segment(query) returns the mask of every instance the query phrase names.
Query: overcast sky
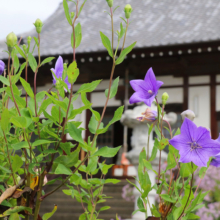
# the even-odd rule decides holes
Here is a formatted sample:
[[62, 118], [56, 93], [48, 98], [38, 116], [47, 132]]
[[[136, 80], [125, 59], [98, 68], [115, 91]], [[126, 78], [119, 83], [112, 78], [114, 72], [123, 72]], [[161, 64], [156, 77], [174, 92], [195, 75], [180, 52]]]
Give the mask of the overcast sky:
[[59, 4], [63, 0], [5, 0], [1, 0], [0, 11], [0, 40], [4, 40], [8, 33], [9, 33], [13, 31], [15, 34], [20, 34], [24, 32], [28, 31], [34, 28], [33, 24], [37, 18], [39, 18], [43, 21], [51, 15], [57, 8]]

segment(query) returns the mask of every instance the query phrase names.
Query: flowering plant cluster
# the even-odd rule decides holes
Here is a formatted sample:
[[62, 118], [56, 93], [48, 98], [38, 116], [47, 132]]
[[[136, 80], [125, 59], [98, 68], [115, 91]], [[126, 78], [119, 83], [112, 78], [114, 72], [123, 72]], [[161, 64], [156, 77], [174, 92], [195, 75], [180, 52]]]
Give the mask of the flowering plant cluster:
[[[125, 58], [135, 45], [135, 42], [126, 48], [124, 47], [132, 8], [127, 4], [124, 10], [125, 16], [120, 24], [120, 29], [115, 31], [113, 22], [114, 12], [118, 7], [113, 10], [113, 0], [107, 0], [112, 27], [112, 37], [111, 42], [106, 35], [100, 32], [101, 41], [112, 59], [112, 67], [109, 86], [105, 91], [106, 101], [101, 115], [92, 108], [92, 104], [87, 98], [87, 93], [93, 92], [102, 80], [95, 81], [81, 85], [77, 92], [73, 92], [75, 83], [80, 73], [76, 60], [76, 48], [80, 45], [82, 37], [81, 24], [77, 22], [86, 0], [80, 4], [78, 0], [73, 4], [63, 0], [63, 6], [65, 15], [69, 24], [72, 28], [71, 41], [73, 52], [73, 60], [69, 65], [63, 62], [63, 58], [59, 56], [56, 62], [55, 67], [51, 69], [51, 75], [52, 87], [47, 91], [37, 92], [37, 77], [41, 72], [41, 66], [52, 61], [55, 57], [47, 57], [42, 62], [40, 53], [41, 43], [41, 32], [44, 27], [41, 20], [37, 19], [34, 24], [38, 37], [34, 37], [34, 45], [32, 49], [32, 36], [27, 37], [27, 44], [20, 45], [21, 40], [12, 32], [6, 38], [8, 61], [7, 65], [0, 59], [0, 81], [2, 85], [0, 89], [1, 98], [0, 103], [0, 183], [0, 208], [0, 218], [17, 220], [21, 217], [26, 219], [45, 220], [50, 218], [57, 209], [56, 205], [51, 213], [47, 213], [42, 216], [39, 215], [41, 205], [47, 197], [54, 193], [63, 186], [67, 187], [63, 192], [81, 203], [84, 211], [78, 219], [83, 220], [91, 220], [98, 219], [99, 213], [111, 207], [105, 205], [97, 210], [97, 204], [103, 204], [107, 196], [103, 194], [103, 188], [106, 183], [116, 184], [120, 180], [112, 179], [104, 179], [112, 165], [98, 162], [100, 157], [115, 157], [120, 147], [112, 148], [108, 147], [98, 148], [96, 142], [98, 135], [105, 133], [112, 124], [120, 119], [123, 112], [123, 105], [115, 111], [113, 118], [105, 126], [102, 122], [109, 99], [116, 95], [118, 86], [118, 78], [113, 81], [114, 70]], [[80, 127], [81, 123], [74, 118], [85, 110], [91, 111], [92, 115], [88, 124], [88, 128], [92, 135], [87, 140], [83, 139], [82, 132], [84, 128]], [[50, 192], [44, 192], [44, 186], [52, 184], [58, 180], [59, 186]], [[62, 141], [67, 132], [77, 144]], [[74, 101], [81, 98], [83, 106], [75, 109]], [[31, 69], [34, 74], [34, 82], [28, 82], [28, 75]], [[117, 46], [114, 50], [114, 32], [116, 32], [118, 38]], [[86, 152], [85, 158], [80, 159], [80, 150]], [[38, 50], [38, 58], [33, 56], [34, 47]], [[100, 178], [93, 178], [98, 172], [102, 174]], [[75, 12], [68, 11], [74, 6]], [[22, 84], [22, 89], [15, 84]], [[122, 42], [121, 50], [117, 49]], [[22, 98], [22, 91], [26, 93]], [[51, 110], [47, 111], [49, 104]], [[20, 65], [20, 60], [25, 61]], [[31, 84], [34, 85], [32, 90]]]
[[[204, 177], [207, 170], [210, 166], [214, 169], [220, 166], [220, 139], [213, 140], [209, 129], [202, 127], [197, 127], [193, 121], [195, 114], [190, 110], [186, 110], [181, 114], [183, 121], [181, 128], [174, 133], [169, 123], [164, 118], [166, 103], [169, 97], [167, 93], [162, 94], [162, 108], [159, 104], [157, 98], [158, 91], [163, 82], [157, 80], [151, 67], [147, 73], [144, 80], [133, 80], [129, 82], [135, 92], [130, 98], [130, 103], [143, 102], [150, 107], [154, 100], [157, 107], [157, 113], [149, 108], [136, 120], [152, 122], [149, 128], [148, 136], [154, 128], [156, 135], [151, 155], [149, 153], [149, 137], [147, 145], [148, 150], [143, 149], [139, 156], [138, 177], [138, 185], [132, 183], [140, 193], [137, 203], [139, 209], [135, 210], [133, 214], [139, 211], [144, 213], [148, 216], [153, 216], [148, 219], [177, 220], [181, 220], [196, 219], [200, 217], [195, 214], [202, 213], [202, 207], [206, 204], [201, 204], [209, 191], [202, 193], [202, 190], [199, 191], [199, 187]], [[161, 164], [161, 152], [167, 145], [169, 149], [166, 168]], [[150, 203], [148, 196], [152, 190], [156, 191], [159, 202], [158, 206]], [[152, 183], [148, 173], [153, 171], [157, 175], [157, 180], [155, 184]], [[170, 136], [170, 140], [163, 135], [163, 127], [169, 130]], [[158, 163], [155, 160], [157, 153], [159, 153], [158, 170], [155, 170], [152, 165]], [[195, 185], [195, 176], [198, 181]], [[215, 204], [209, 204], [210, 207]], [[206, 190], [210, 189], [209, 185]], [[150, 209], [150, 213], [146, 212]]]

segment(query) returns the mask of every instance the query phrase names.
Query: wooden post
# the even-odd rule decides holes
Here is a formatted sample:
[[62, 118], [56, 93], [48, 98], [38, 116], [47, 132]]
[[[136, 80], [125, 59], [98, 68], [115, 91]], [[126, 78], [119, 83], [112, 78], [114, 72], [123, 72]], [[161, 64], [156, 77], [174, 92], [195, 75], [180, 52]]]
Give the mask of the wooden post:
[[216, 75], [211, 75], [210, 78], [210, 109], [211, 107], [210, 112], [210, 116], [211, 122], [210, 126], [211, 130], [211, 134], [213, 139], [217, 139], [218, 135], [217, 134], [217, 125], [216, 108]]

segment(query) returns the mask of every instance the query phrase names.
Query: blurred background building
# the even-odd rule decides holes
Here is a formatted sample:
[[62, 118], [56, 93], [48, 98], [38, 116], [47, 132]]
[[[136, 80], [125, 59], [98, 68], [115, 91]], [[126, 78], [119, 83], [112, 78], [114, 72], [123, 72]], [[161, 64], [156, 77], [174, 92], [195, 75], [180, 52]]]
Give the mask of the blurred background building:
[[[174, 112], [178, 114], [187, 109], [192, 109], [196, 113], [195, 124], [212, 129], [212, 138], [217, 139], [220, 129], [220, 28], [219, 24], [220, 18], [220, 2], [213, 0], [178, 0], [174, 1], [168, 0], [161, 1], [157, 0], [115, 0], [115, 6], [120, 5], [114, 14], [115, 29], [119, 29], [120, 22], [124, 22], [119, 18], [124, 16], [123, 8], [127, 3], [131, 4], [134, 10], [131, 16], [126, 42], [126, 47], [137, 40], [135, 48], [126, 58], [124, 62], [116, 67], [115, 78], [120, 76], [120, 85], [116, 98], [110, 100], [103, 122], [110, 120], [118, 106], [124, 104], [126, 83], [125, 76], [127, 72], [129, 79], [143, 79], [148, 69], [152, 67], [158, 80], [163, 80], [164, 84], [159, 91], [158, 98], [160, 103], [162, 93], [166, 91], [170, 96], [166, 109], [167, 113]], [[112, 62], [100, 39], [99, 30], [110, 37], [111, 24], [109, 15], [103, 11], [109, 10], [105, 0], [88, 0], [78, 20], [82, 26], [82, 43], [76, 50], [76, 58], [80, 71], [80, 75], [74, 87], [74, 93], [84, 83], [99, 79], [104, 79], [94, 92], [88, 94], [88, 98], [93, 104], [94, 110], [101, 111], [105, 100], [104, 91], [108, 86]], [[60, 3], [56, 11], [45, 21], [41, 35], [41, 54], [42, 58], [50, 56], [62, 56], [65, 62], [72, 63], [72, 50], [70, 40], [71, 28], [65, 17], [62, 3]], [[99, 147], [108, 146], [116, 147], [123, 144], [123, 127], [120, 122], [116, 122], [106, 134], [100, 135], [98, 142]], [[52, 76], [50, 70], [55, 64], [56, 59], [48, 64], [42, 66], [38, 75], [38, 91], [46, 90], [52, 86]], [[117, 212], [124, 218], [128, 218], [132, 211], [128, 210], [129, 204], [123, 206], [118, 196], [118, 204], [114, 202], [116, 209], [102, 217], [109, 220]], [[91, 116], [90, 111], [86, 111], [77, 119], [83, 121], [85, 128], [89, 121]], [[72, 216], [72, 205], [67, 207], [63, 209], [61, 214], [57, 215], [57, 219], [62, 216]], [[0, 44], [0, 58], [7, 62], [7, 53], [1, 52], [7, 48], [3, 40]], [[21, 44], [26, 43], [26, 36], [37, 36], [34, 30], [20, 35], [22, 39]], [[28, 82], [33, 86], [33, 74], [30, 68]], [[131, 130], [128, 129], [128, 150], [131, 149], [130, 140]], [[66, 196], [54, 196], [54, 198], [66, 201]], [[90, 134], [88, 129], [83, 133], [86, 140]], [[179, 116], [175, 127], [180, 126], [181, 120]], [[78, 99], [75, 104], [77, 107], [83, 105]], [[128, 90], [129, 98], [133, 90], [130, 86]], [[70, 2], [70, 8], [74, 11], [74, 4]], [[117, 157], [108, 163], [117, 162]], [[71, 141], [68, 134], [65, 139]], [[135, 106], [128, 104], [129, 109]], [[48, 211], [53, 210], [51, 205]], [[38, 55], [36, 50], [33, 55]], [[77, 210], [75, 214], [81, 211]]]

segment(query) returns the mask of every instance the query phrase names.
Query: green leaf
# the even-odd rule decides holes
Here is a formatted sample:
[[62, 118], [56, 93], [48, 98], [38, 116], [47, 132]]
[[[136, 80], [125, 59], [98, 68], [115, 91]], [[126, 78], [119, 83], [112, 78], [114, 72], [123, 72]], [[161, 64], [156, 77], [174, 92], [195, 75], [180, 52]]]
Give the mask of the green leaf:
[[75, 83], [75, 82], [77, 79], [79, 75], [79, 68], [78, 70], [76, 61], [74, 61], [68, 66], [67, 73], [68, 77], [68, 81], [72, 84]]
[[25, 117], [21, 116], [16, 116], [18, 117], [13, 117], [11, 118], [11, 122], [16, 126], [22, 128], [26, 128], [27, 126], [27, 121]]
[[168, 159], [167, 160], [168, 166], [167, 164], [166, 170], [172, 169], [176, 167], [177, 165], [173, 154], [171, 153], [173, 152], [169, 152], [168, 155]]
[[72, 22], [69, 12], [69, 7], [66, 0], [63, 0], [63, 6], [66, 18], [69, 24], [72, 26]]
[[81, 86], [77, 92], [78, 93], [84, 93], [91, 92], [98, 86], [101, 81], [102, 80], [97, 80], [90, 83], [88, 83], [81, 85]]
[[180, 166], [180, 176], [184, 178], [187, 177], [188, 177], [192, 174], [191, 167], [191, 163], [181, 163]]
[[19, 64], [19, 60], [17, 56], [18, 55], [14, 55], [14, 74], [16, 74], [19, 68], [20, 62]]
[[16, 207], [13, 207], [7, 210], [1, 215], [0, 216], [1, 217], [9, 216], [10, 215], [14, 213], [18, 213], [25, 210], [29, 212], [30, 213], [32, 213], [32, 209], [28, 207], [18, 206], [14, 206]]
[[67, 106], [65, 102], [61, 101], [60, 101], [56, 99], [52, 96], [46, 92], [46, 94], [48, 97], [49, 98], [53, 101], [53, 103], [59, 106], [66, 112], [67, 110]]
[[12, 169], [14, 173], [18, 171], [23, 164], [23, 162], [20, 156], [16, 155], [12, 157], [11, 157], [13, 161], [12, 164]]
[[84, 0], [83, 4], [82, 4], [78, 13], [78, 18], [80, 14], [87, 0]]
[[26, 62], [24, 63], [20, 66], [20, 70], [19, 70], [18, 74], [14, 75], [11, 80], [12, 85], [13, 84], [16, 84], [19, 79], [22, 72], [26, 65]]
[[98, 212], [98, 213], [102, 211], [107, 210], [111, 208], [110, 206], [105, 206], [101, 208], [100, 209]]
[[47, 57], [49, 58], [45, 58], [41, 63], [41, 67], [44, 63], [45, 64], [52, 61], [55, 57]]
[[33, 72], [35, 72], [37, 68], [37, 62], [34, 56], [30, 53], [28, 53], [28, 58], [29, 64]]
[[91, 104], [87, 105], [81, 107], [77, 109], [72, 110], [68, 118], [68, 120], [73, 119], [77, 116], [76, 115], [80, 114], [85, 110], [90, 108]]
[[105, 184], [108, 183], [116, 184], [122, 181], [118, 180], [119, 179], [106, 179], [105, 182]]
[[55, 174], [60, 174], [71, 175], [72, 173], [72, 171], [68, 168], [66, 167], [62, 164], [58, 164], [58, 165], [55, 171]]
[[170, 196], [166, 194], [161, 194], [163, 195], [160, 195], [162, 199], [171, 203], [175, 203], [176, 201], [176, 199], [172, 198], [170, 198]]
[[193, 213], [189, 213], [189, 216], [188, 214], [187, 219], [191, 220], [192, 219], [200, 219], [200, 216], [196, 215]]
[[49, 213], [45, 213], [42, 218], [42, 220], [47, 220], [52, 217], [54, 213], [55, 213], [57, 209], [57, 205], [55, 205], [53, 211]]
[[20, 76], [20, 81], [22, 84], [25, 90], [30, 97], [34, 99], [34, 94], [29, 83], [28, 83], [21, 77]]
[[21, 56], [25, 59], [26, 59], [26, 56], [22, 50], [18, 45], [15, 45], [15, 47]]
[[139, 197], [138, 196], [137, 205], [139, 209], [145, 209], [142, 199]]
[[[119, 80], [119, 77], [117, 77], [114, 81], [112, 85], [110, 90], [109, 99], [113, 98], [113, 96], [114, 98], [117, 93]], [[109, 89], [106, 89], [105, 92], [106, 98], [108, 95], [108, 93]]]
[[0, 75], [0, 81], [4, 84], [8, 86], [10, 86], [10, 83], [8, 79]]
[[97, 127], [99, 122], [97, 121], [94, 115], [92, 115], [92, 117], [90, 119], [88, 127], [90, 132], [93, 134], [97, 133], [96, 132]]
[[76, 141], [84, 145], [85, 143], [83, 139], [82, 138], [82, 130], [78, 129], [73, 123], [68, 123], [68, 130], [71, 137]]
[[[82, 39], [82, 35], [81, 24], [79, 23], [75, 26], [74, 31], [75, 29], [75, 48], [77, 48], [80, 44]], [[71, 35], [71, 44], [72, 48], [74, 47], [74, 43], [73, 32]]]
[[[151, 155], [150, 160], [149, 158], [149, 162], [153, 161], [156, 157], [158, 148], [157, 149], [157, 144], [158, 140], [155, 138], [155, 140]], [[157, 140], [157, 142], [155, 141]]]
[[20, 220], [19, 214], [18, 213], [14, 213], [10, 215], [8, 220]]
[[40, 145], [53, 143], [56, 141], [43, 140], [41, 139], [39, 140], [38, 140], [34, 142], [33, 141], [32, 147], [35, 147]]
[[103, 147], [93, 154], [93, 156], [97, 156], [110, 157], [114, 157], [117, 153], [121, 147], [120, 145], [119, 147], [113, 148], [107, 147]]
[[116, 61], [115, 64], [117, 65], [123, 62], [123, 61], [128, 53], [130, 53], [134, 46], [135, 46], [136, 42], [135, 42], [129, 46], [122, 51], [120, 56], [119, 57]]
[[21, 141], [23, 142], [19, 142], [15, 144], [12, 144], [11, 147], [15, 150], [19, 150], [23, 148], [29, 148], [28, 142], [26, 141]]
[[100, 33], [101, 39], [104, 46], [107, 50], [110, 56], [113, 57], [112, 46], [111, 48], [111, 43], [108, 37], [101, 32]]
[[1, 116], [1, 120], [0, 121], [2, 130], [5, 131], [8, 129], [8, 125], [10, 121], [10, 117], [9, 112], [7, 108], [5, 108]]
[[0, 165], [0, 170], [2, 170], [7, 173], [11, 173], [12, 172], [8, 169]]

